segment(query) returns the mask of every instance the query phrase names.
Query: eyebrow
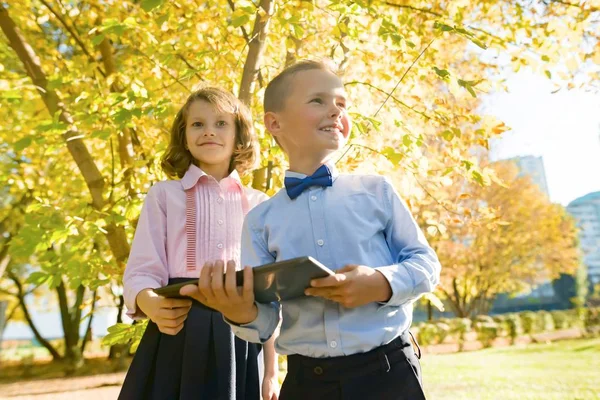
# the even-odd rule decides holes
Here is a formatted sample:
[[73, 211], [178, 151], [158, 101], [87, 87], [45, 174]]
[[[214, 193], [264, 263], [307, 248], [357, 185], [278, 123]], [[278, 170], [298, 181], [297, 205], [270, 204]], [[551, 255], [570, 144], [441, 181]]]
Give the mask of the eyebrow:
[[[188, 121], [199, 121], [207, 119], [201, 116], [195, 116], [191, 115], [188, 117]], [[220, 114], [216, 115], [216, 119], [225, 119], [225, 117], [229, 114], [224, 113], [222, 114]]]
[[309, 97], [319, 96], [322, 97], [331, 97], [341, 98], [346, 101], [347, 101], [347, 98], [345, 93], [341, 95], [334, 95], [332, 96], [331, 93], [322, 92], [319, 92], [315, 93], [311, 93]]

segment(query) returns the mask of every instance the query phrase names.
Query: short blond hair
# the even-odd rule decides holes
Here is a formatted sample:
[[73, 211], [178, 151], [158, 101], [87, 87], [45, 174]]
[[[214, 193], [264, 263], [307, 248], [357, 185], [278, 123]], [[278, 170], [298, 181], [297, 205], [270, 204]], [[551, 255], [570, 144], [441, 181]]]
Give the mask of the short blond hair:
[[320, 70], [330, 72], [339, 77], [338, 70], [333, 62], [326, 60], [303, 60], [293, 64], [282, 71], [274, 78], [270, 81], [265, 90], [264, 99], [263, 103], [265, 112], [276, 112], [281, 111], [286, 101], [290, 94], [291, 79], [297, 72], [312, 70]]
[[258, 142], [255, 136], [251, 113], [247, 106], [228, 91], [215, 87], [207, 87], [195, 91], [188, 97], [185, 103], [176, 116], [170, 132], [170, 142], [161, 160], [161, 167], [168, 177], [175, 178], [182, 178], [191, 164], [196, 161], [186, 146], [186, 127], [189, 108], [194, 101], [204, 101], [212, 105], [220, 112], [228, 113], [234, 116], [236, 132], [234, 150], [229, 169], [230, 174], [235, 168], [241, 174], [255, 167], [258, 154]]

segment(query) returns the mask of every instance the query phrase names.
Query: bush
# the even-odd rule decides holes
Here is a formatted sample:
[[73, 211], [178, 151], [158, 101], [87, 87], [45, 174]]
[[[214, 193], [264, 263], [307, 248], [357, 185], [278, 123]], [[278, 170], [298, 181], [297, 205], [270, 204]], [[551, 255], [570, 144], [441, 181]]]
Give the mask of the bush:
[[437, 337], [437, 333], [438, 329], [434, 324], [428, 323], [420, 323], [418, 327], [417, 335], [418, 341], [421, 345], [426, 346], [436, 343]]
[[567, 312], [560, 310], [561, 311], [552, 311], [550, 312], [556, 329], [567, 329], [573, 327], [577, 321], [577, 320], [573, 321], [573, 318], [568, 315]]
[[508, 336], [510, 339], [511, 344], [514, 344], [516, 337], [522, 335], [524, 331], [522, 322], [519, 314], [506, 314], [505, 319], [508, 331]]
[[477, 333], [478, 340], [482, 343], [483, 347], [486, 348], [491, 347], [492, 342], [498, 335], [498, 324], [493, 321], [493, 318], [490, 322], [476, 322], [474, 326]]
[[537, 328], [538, 326], [536, 313], [529, 311], [519, 313], [522, 324], [523, 329], [523, 333], [529, 335], [537, 332]]
[[436, 322], [435, 325], [437, 332], [436, 343], [443, 343], [443, 342], [448, 335], [450, 335], [451, 331], [450, 325], [446, 323], [442, 322]]
[[538, 328], [538, 332], [549, 332], [555, 330], [555, 326], [554, 321], [551, 314], [547, 311], [539, 311], [537, 314]]
[[595, 308], [590, 308], [586, 310], [585, 321], [585, 328], [589, 333], [596, 334], [600, 333], [600, 306]]
[[466, 333], [470, 332], [472, 327], [472, 321], [467, 318], [457, 318], [450, 321], [450, 326], [451, 334], [456, 337], [459, 347], [459, 351], [462, 351], [464, 346], [465, 338]]
[[498, 328], [498, 337], [505, 337], [509, 336], [510, 327], [509, 326], [508, 319], [507, 315], [498, 315], [493, 317], [494, 322], [497, 324]]

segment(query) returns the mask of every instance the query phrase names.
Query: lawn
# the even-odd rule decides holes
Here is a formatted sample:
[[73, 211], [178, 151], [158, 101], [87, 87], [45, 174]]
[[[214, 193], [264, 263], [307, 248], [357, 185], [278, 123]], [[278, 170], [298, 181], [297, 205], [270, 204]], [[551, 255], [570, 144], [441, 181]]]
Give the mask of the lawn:
[[427, 398], [431, 400], [487, 399], [518, 400], [536, 399], [551, 400], [600, 399], [600, 338], [593, 339], [560, 341], [546, 344], [533, 344], [525, 346], [482, 350], [480, 351], [441, 355], [425, 354], [421, 361]]

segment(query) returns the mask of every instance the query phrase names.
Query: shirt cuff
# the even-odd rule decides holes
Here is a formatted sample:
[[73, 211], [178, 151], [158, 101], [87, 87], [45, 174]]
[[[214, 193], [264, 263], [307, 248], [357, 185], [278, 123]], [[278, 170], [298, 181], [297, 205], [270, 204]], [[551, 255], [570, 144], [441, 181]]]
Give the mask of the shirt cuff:
[[265, 343], [273, 334], [278, 323], [277, 318], [277, 312], [274, 308], [273, 304], [263, 304], [256, 302], [256, 304], [258, 311], [257, 317], [250, 323], [240, 325], [228, 320], [225, 317], [224, 319], [231, 327], [233, 333], [240, 338], [246, 341], [254, 343]]
[[155, 289], [161, 287], [160, 283], [156, 282], [153, 278], [146, 276], [135, 276], [135, 283], [130, 284], [128, 289], [125, 290], [124, 296], [127, 309], [126, 315], [133, 320], [138, 320], [148, 318], [143, 311], [137, 307], [136, 300], [138, 294], [145, 289]]
[[383, 274], [383, 276], [387, 279], [392, 291], [392, 295], [388, 301], [378, 303], [384, 306], [400, 306], [408, 302], [413, 297], [414, 287], [413, 280], [406, 267], [400, 263], [387, 266], [373, 268]]

